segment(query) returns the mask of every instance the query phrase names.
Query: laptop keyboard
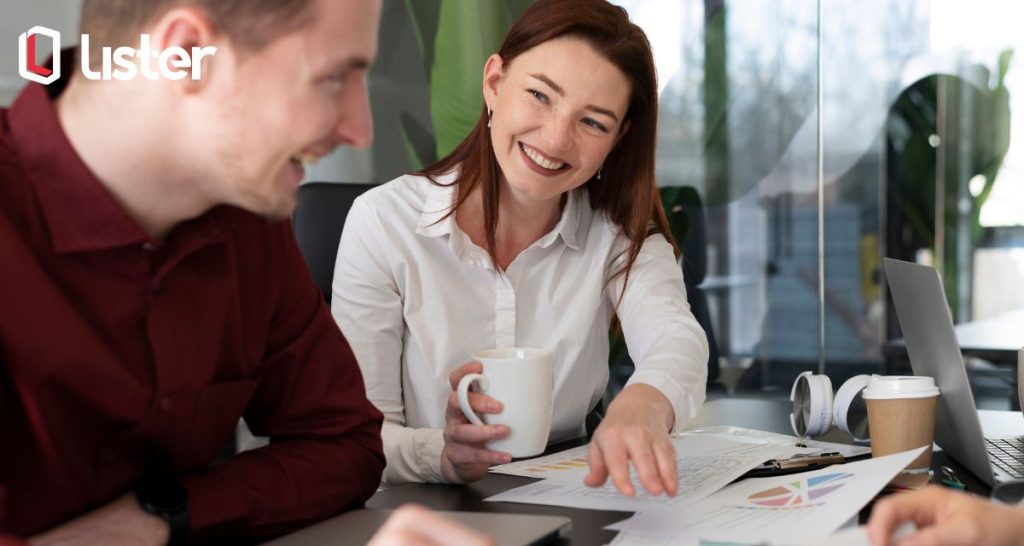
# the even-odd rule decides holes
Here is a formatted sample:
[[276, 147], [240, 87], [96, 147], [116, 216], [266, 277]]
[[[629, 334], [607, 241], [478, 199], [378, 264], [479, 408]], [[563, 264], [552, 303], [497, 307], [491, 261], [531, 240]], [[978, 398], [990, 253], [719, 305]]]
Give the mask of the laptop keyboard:
[[1016, 438], [994, 439], [985, 438], [986, 448], [991, 462], [996, 467], [1015, 478], [1024, 478], [1024, 437], [1018, 437]]

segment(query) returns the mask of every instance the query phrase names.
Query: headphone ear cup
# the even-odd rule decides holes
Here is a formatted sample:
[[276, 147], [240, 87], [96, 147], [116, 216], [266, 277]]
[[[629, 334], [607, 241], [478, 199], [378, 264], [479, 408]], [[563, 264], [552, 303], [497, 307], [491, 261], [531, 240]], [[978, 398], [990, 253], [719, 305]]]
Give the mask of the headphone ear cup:
[[814, 374], [809, 371], [801, 374], [797, 377], [791, 392], [791, 400], [793, 404], [793, 412], [790, 417], [794, 432], [799, 436], [818, 436], [827, 432], [832, 425], [833, 405], [833, 397], [831, 381], [827, 376]]
[[837, 427], [846, 432], [850, 433], [856, 442], [863, 442], [868, 440], [869, 436], [866, 405], [861, 395], [863, 391], [867, 386], [870, 380], [870, 375], [863, 374], [852, 377], [843, 384], [836, 393], [834, 402], [833, 421]]

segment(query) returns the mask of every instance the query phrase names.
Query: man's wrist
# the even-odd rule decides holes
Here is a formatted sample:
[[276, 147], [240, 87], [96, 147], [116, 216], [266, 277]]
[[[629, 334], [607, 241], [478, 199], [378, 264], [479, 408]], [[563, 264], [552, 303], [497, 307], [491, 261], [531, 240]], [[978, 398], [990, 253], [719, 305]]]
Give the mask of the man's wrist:
[[187, 491], [174, 477], [149, 475], [137, 484], [134, 490], [134, 498], [140, 510], [152, 519], [158, 520], [162, 529], [166, 532], [166, 540], [162, 543], [170, 546], [177, 546], [185, 544], [189, 528], [188, 499]]
[[128, 493], [127, 499], [132, 511], [133, 517], [138, 523], [135, 528], [139, 530], [141, 536], [145, 538], [143, 543], [148, 544], [166, 545], [170, 544], [171, 527], [169, 522], [164, 518], [146, 511], [139, 502], [137, 496], [133, 493]]

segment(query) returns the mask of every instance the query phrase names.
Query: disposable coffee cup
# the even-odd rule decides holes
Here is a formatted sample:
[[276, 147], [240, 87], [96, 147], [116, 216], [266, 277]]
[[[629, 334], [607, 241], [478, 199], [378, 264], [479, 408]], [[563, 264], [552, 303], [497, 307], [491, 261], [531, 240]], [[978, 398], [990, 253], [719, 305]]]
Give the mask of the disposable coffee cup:
[[[482, 373], [468, 374], [461, 379], [456, 390], [461, 411], [472, 424], [506, 425], [509, 430], [508, 436], [486, 443], [488, 449], [507, 453], [516, 458], [529, 457], [541, 454], [546, 447], [551, 428], [553, 395], [553, 356], [548, 350], [528, 348], [510, 348], [481, 351], [472, 355], [473, 360], [479, 361], [483, 367]], [[503, 403], [502, 412], [495, 414], [477, 415], [470, 406], [468, 396], [469, 389], [476, 382], [478, 391]]]
[[877, 457], [898, 453], [921, 447], [928, 448], [907, 466], [907, 471], [916, 471], [930, 468], [937, 400], [940, 393], [932, 377], [920, 376], [872, 376], [862, 395], [867, 405], [868, 418], [871, 440], [872, 456]]

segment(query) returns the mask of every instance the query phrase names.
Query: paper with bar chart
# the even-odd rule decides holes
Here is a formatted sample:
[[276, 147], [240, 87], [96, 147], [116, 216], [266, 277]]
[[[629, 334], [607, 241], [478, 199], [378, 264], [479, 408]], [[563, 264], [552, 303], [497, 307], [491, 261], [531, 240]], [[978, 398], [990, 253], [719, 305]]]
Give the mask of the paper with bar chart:
[[[584, 445], [549, 455], [491, 467], [490, 472], [495, 473], [546, 479], [556, 479], [579, 482], [588, 474], [589, 468], [587, 457], [589, 446]], [[720, 435], [680, 433], [674, 436], [673, 441], [679, 457], [691, 456], [713, 456], [752, 452], [755, 445], [763, 445], [764, 442]], [[797, 448], [794, 441], [788, 445], [774, 444], [781, 451], [771, 451], [762, 461], [775, 457], [787, 457], [815, 452], [815, 448]], [[769, 455], [780, 452], [784, 454]]]
[[824, 538], [834, 532], [852, 517], [919, 454], [923, 448], [904, 453], [841, 465], [815, 471], [777, 477], [745, 480], [732, 485], [694, 505], [661, 513], [639, 513], [632, 518], [612, 525], [607, 528], [639, 535], [668, 536], [691, 539], [759, 543], [794, 543], [794, 530], [798, 530], [802, 539]]
[[585, 473], [589, 468], [587, 459], [588, 445], [578, 447], [541, 457], [491, 467], [490, 472], [495, 473], [537, 478], [565, 478], [568, 473], [570, 478], [578, 474], [581, 469]]
[[548, 478], [542, 481], [510, 490], [486, 499], [490, 501], [566, 506], [582, 508], [629, 511], [650, 510], [664, 510], [694, 502], [715, 492], [766, 460], [774, 458], [784, 458], [808, 451], [802, 448], [754, 444], [709, 436], [685, 436], [672, 439], [676, 449], [679, 488], [676, 497], [648, 495], [631, 467], [631, 478], [638, 493], [633, 497], [624, 497], [610, 482], [601, 487], [593, 488], [583, 485], [583, 479], [589, 471], [584, 452], [578, 448], [547, 457], [532, 460], [513, 471], [521, 475]]

